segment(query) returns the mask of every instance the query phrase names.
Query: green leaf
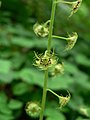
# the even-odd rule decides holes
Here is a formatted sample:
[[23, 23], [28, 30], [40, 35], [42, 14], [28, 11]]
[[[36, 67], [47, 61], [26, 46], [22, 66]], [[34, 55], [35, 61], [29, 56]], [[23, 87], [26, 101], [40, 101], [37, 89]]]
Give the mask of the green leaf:
[[89, 120], [87, 117], [87, 119], [80, 117], [79, 117], [75, 120]]
[[13, 99], [11, 99], [8, 104], [8, 107], [13, 110], [20, 109], [23, 105], [23, 103], [21, 101]]
[[65, 89], [69, 88], [69, 87], [73, 82], [72, 77], [69, 76], [64, 74], [65, 75], [55, 77], [49, 80], [48, 82], [48, 86], [49, 88], [55, 90], [62, 89], [66, 88]]
[[13, 80], [14, 76], [14, 73], [11, 71], [12, 72], [8, 71], [10, 72], [3, 74], [5, 73], [0, 73], [0, 82], [3, 83], [9, 83]]
[[76, 62], [81, 65], [88, 66], [89, 68], [90, 64], [90, 59], [89, 59], [83, 54], [77, 54], [75, 58]]
[[1, 103], [6, 103], [8, 99], [6, 94], [4, 92], [0, 92], [0, 103], [3, 104]]
[[[65, 62], [65, 71], [66, 71], [66, 73], [68, 76], [71, 76], [72, 82], [74, 82], [81, 86], [84, 88], [88, 90], [90, 90], [90, 82], [88, 81], [88, 75], [86, 73], [79, 70], [78, 67], [72, 64], [72, 63], [67, 63], [67, 62]], [[71, 75], [72, 75], [72, 76]]]
[[2, 114], [0, 114], [0, 120], [13, 120], [14, 119], [13, 116]]
[[0, 112], [7, 115], [12, 115], [12, 110], [10, 110], [10, 109], [7, 104], [8, 103], [0, 103]]
[[[41, 38], [39, 39], [37, 38], [31, 39], [24, 37], [13, 37], [12, 42], [11, 40], [12, 44], [17, 45], [21, 47], [31, 48], [35, 47], [40, 48], [46, 48], [47, 46], [47, 39], [46, 38], [42, 39]], [[52, 47], [59, 44], [59, 41], [54, 40], [53, 42], [52, 40]]]
[[7, 101], [8, 99], [5, 93], [3, 92], [1, 92], [0, 95], [0, 113], [8, 115], [12, 115], [12, 112], [9, 108], [7, 104]]
[[30, 87], [31, 86], [23, 82], [17, 84], [13, 86], [12, 85], [12, 90], [14, 95], [21, 95], [27, 92], [28, 90], [29, 92]]
[[50, 108], [46, 108], [45, 112], [45, 116], [47, 116], [47, 119], [45, 120], [66, 120], [64, 116], [61, 112], [56, 110], [57, 109]]
[[14, 69], [19, 69], [24, 62], [25, 62], [26, 58], [26, 56], [17, 52], [13, 54], [13, 58], [11, 59], [13, 66]]
[[19, 75], [21, 79], [25, 82], [29, 84], [35, 84], [41, 86], [43, 86], [43, 76], [42, 72], [39, 72], [38, 70], [27, 68], [25, 68], [21, 70]]
[[90, 118], [90, 105], [89, 108], [86, 108], [88, 118], [89, 116]]
[[65, 66], [65, 73], [73, 74], [77, 74], [79, 71], [76, 65], [73, 64], [68, 62], [64, 62]]
[[12, 44], [13, 44], [23, 47], [32, 48], [34, 45], [34, 43], [32, 42], [33, 41], [27, 38], [21, 37], [14, 37], [12, 40]]
[[[20, 71], [20, 75], [19, 75], [22, 80], [27, 83], [41, 86], [42, 87], [43, 87], [44, 81], [43, 79], [45, 78], [43, 76], [45, 75], [43, 73], [38, 71], [34, 69], [31, 69], [25, 68]], [[57, 90], [63, 88], [68, 88], [71, 83], [73, 83], [73, 81], [71, 77], [67, 75], [61, 75], [63, 76], [58, 76], [49, 80], [48, 81], [48, 87], [54, 90]]]
[[6, 60], [0, 59], [0, 73], [9, 73], [7, 72], [11, 70], [11, 62], [8, 60]]

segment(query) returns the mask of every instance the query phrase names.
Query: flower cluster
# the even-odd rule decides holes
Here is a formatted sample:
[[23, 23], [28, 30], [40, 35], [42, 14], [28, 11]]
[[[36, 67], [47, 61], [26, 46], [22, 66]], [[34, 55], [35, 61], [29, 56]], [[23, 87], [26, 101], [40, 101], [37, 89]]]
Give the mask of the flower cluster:
[[57, 63], [57, 58], [54, 54], [54, 52], [49, 53], [47, 50], [46, 50], [44, 54], [45, 55], [41, 54], [37, 55], [35, 52], [35, 58], [36, 56], [34, 65], [38, 67], [43, 70], [45, 70], [50, 67], [51, 67]]

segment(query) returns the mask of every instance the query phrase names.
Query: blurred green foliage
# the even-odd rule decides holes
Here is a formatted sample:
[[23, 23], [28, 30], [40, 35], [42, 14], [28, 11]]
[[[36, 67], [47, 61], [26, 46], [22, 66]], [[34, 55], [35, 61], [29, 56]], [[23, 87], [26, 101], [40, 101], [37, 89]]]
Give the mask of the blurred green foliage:
[[[34, 57], [34, 51], [41, 53], [46, 49], [47, 45], [47, 38], [41, 39], [43, 38], [36, 37], [33, 31], [33, 24], [38, 21], [42, 23], [50, 18], [51, 6], [52, 0], [2, 0], [2, 5], [0, 9], [0, 120], [29, 120], [34, 119], [27, 116], [24, 110], [26, 102], [31, 101], [36, 101], [41, 102], [42, 91], [43, 83], [43, 72], [37, 69], [32, 65]], [[57, 109], [58, 107], [58, 100], [52, 95], [49, 92], [47, 96], [46, 110], [44, 115], [46, 120], [89, 120], [90, 118], [90, 79], [90, 49], [89, 51], [90, 43], [90, 17], [89, 13], [90, 9], [90, 1], [88, 0], [85, 1], [83, 0], [82, 5], [78, 12], [75, 14], [68, 20], [68, 17], [70, 13], [70, 9], [69, 6], [62, 4], [58, 4], [56, 12], [54, 30], [54, 34], [65, 36], [67, 33], [76, 32], [80, 35], [77, 43], [73, 50], [67, 52], [63, 52], [64, 48], [66, 44], [64, 41], [53, 39], [52, 48], [54, 47], [56, 53], [60, 59], [60, 62], [64, 60], [65, 68], [65, 74], [54, 78], [49, 78], [48, 87], [56, 91], [57, 93], [66, 95], [65, 90], [69, 90], [72, 96], [70, 101], [68, 105], [61, 110]]]

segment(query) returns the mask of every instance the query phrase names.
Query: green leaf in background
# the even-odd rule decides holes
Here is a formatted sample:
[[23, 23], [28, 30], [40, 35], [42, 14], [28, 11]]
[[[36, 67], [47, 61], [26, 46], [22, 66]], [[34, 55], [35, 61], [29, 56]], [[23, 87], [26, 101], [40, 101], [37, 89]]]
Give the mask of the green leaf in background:
[[0, 112], [3, 114], [8, 115], [12, 115], [12, 110], [8, 107], [7, 103], [2, 103], [4, 104], [0, 103]]
[[5, 73], [0, 73], [0, 83], [11, 83], [14, 77], [14, 73], [12, 71], [8, 71], [10, 72], [3, 74]]
[[90, 82], [88, 80], [89, 78], [87, 74], [79, 70], [77, 66], [76, 66], [71, 63], [69, 63], [65, 62], [65, 66], [66, 74], [70, 76], [71, 76], [72, 82], [75, 83], [76, 83], [86, 89], [90, 90]]
[[12, 90], [14, 95], [18, 95], [18, 96], [23, 94], [30, 90], [30, 85], [26, 84], [28, 83], [21, 82], [12, 86]]
[[[40, 72], [34, 69], [32, 69], [24, 68], [24, 69], [20, 71], [20, 75], [19, 75], [22, 80], [27, 83], [41, 86], [42, 88], [43, 86], [43, 82], [44, 84], [43, 77], [43, 73]], [[69, 86], [72, 82], [73, 84], [73, 82], [72, 78], [66, 75], [61, 75], [63, 76], [59, 76], [48, 80], [48, 87], [54, 90], [56, 90], [64, 88], [69, 88]]]
[[14, 119], [13, 116], [6, 115], [4, 114], [0, 114], [0, 120], [13, 120]]
[[83, 65], [89, 67], [90, 67], [90, 59], [86, 57], [86, 56], [82, 54], [77, 54], [79, 55], [76, 55], [75, 59], [78, 64]]
[[80, 72], [78, 68], [78, 67], [71, 63], [65, 61], [64, 63], [65, 65], [65, 74], [69, 73], [70, 74], [78, 74], [76, 73]]
[[67, 75], [60, 75], [62, 76], [58, 76], [53, 78], [48, 81], [48, 87], [51, 89], [55, 90], [64, 89], [68, 89], [69, 87], [73, 82], [73, 81], [72, 77], [71, 77]]
[[47, 116], [46, 120], [66, 120], [63, 114], [59, 111], [55, 109], [51, 108], [46, 108], [45, 115], [46, 116]]
[[21, 70], [19, 74], [20, 78], [25, 82], [29, 84], [40, 85], [38, 86], [43, 86], [43, 75], [40, 71], [33, 69], [27, 68], [25, 68]]
[[6, 103], [8, 99], [6, 94], [4, 92], [0, 92], [0, 103]]
[[24, 62], [25, 62], [26, 58], [26, 56], [21, 54], [17, 52], [15, 52], [14, 51], [13, 56], [11, 60], [12, 64], [14, 69], [19, 69]]
[[90, 120], [89, 118], [78, 117], [76, 120]]
[[0, 102], [0, 111], [2, 114], [11, 115], [12, 115], [12, 112], [9, 108], [7, 104], [7, 102]]
[[5, 93], [3, 92], [1, 92], [0, 95], [0, 113], [2, 117], [3, 114], [7, 116], [12, 116], [12, 110], [10, 110], [7, 104], [8, 99]]
[[8, 107], [13, 110], [14, 110], [22, 108], [23, 104], [21, 101], [13, 99], [11, 99], [8, 104]]
[[[31, 48], [35, 47], [40, 48], [46, 48], [47, 46], [47, 38], [41, 39], [43, 38], [37, 38], [31, 39], [33, 38], [19, 37], [13, 37], [11, 41], [12, 44], [15, 45], [22, 47]], [[52, 46], [59, 46], [59, 41], [57, 40], [53, 40], [52, 42]]]
[[81, 117], [79, 117], [75, 120], [85, 120]]
[[90, 107], [88, 108], [86, 108], [87, 114], [87, 115], [90, 119]]
[[8, 73], [11, 69], [11, 62], [8, 60], [6, 60], [0, 59], [0, 73]]
[[21, 47], [23, 47], [32, 48], [34, 45], [34, 43], [32, 42], [33, 41], [27, 38], [21, 37], [14, 37], [12, 40], [12, 44], [17, 45]]

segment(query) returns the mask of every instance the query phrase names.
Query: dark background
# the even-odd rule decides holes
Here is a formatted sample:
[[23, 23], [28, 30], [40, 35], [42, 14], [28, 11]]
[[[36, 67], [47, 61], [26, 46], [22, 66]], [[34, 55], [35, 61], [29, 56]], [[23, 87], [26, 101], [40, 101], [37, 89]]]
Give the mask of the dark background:
[[[0, 10], [0, 120], [38, 120], [38, 118], [32, 118], [25, 114], [25, 104], [29, 101], [35, 101], [41, 102], [44, 73], [33, 66], [34, 52], [42, 53], [46, 50], [47, 46], [47, 38], [41, 38], [36, 36], [33, 31], [33, 26], [36, 22], [43, 23], [50, 19], [51, 8], [52, 0], [1, 0], [2, 4]], [[67, 36], [67, 33], [77, 32], [79, 36], [78, 40], [75, 46], [71, 51], [63, 52], [66, 45], [65, 41], [58, 39], [53, 39], [52, 46], [61, 62], [63, 61], [65, 65], [65, 74], [60, 76], [55, 77], [48, 80], [48, 87], [50, 88], [60, 95], [67, 96], [67, 90], [69, 90], [71, 94], [71, 99], [69, 103], [62, 109], [58, 109], [59, 105], [58, 102], [58, 98], [55, 97], [50, 93], [48, 91], [45, 113], [44, 115], [46, 120], [90, 120], [90, 62], [90, 0], [83, 0], [80, 8], [69, 20], [68, 17], [70, 14], [70, 6], [62, 4], [58, 4], [56, 11], [54, 29], [54, 34], [56, 35]]]

